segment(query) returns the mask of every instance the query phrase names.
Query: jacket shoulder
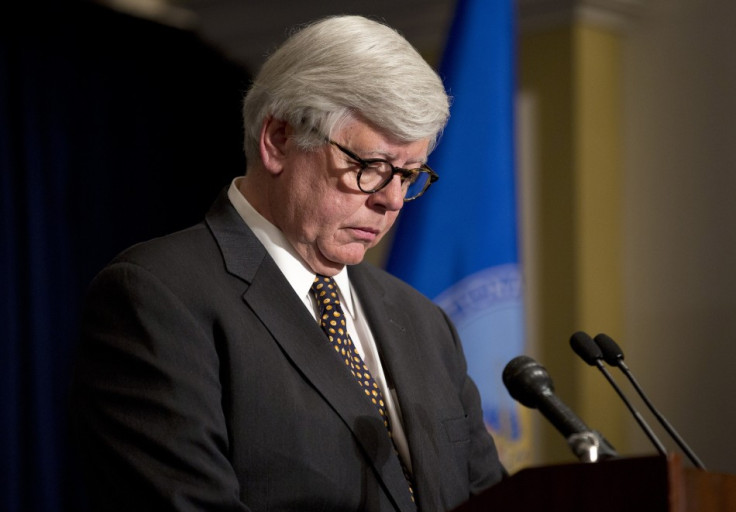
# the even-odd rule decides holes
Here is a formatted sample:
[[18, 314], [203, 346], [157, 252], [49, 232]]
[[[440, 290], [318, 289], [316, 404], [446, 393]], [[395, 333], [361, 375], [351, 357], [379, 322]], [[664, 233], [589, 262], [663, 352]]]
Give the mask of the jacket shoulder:
[[140, 266], [149, 270], [154, 270], [161, 267], [168, 268], [185, 265], [189, 262], [195, 263], [203, 257], [212, 255], [213, 251], [217, 251], [217, 246], [210, 232], [205, 223], [202, 222], [183, 230], [135, 244], [118, 254], [107, 266], [112, 266], [122, 263], [129, 263]]

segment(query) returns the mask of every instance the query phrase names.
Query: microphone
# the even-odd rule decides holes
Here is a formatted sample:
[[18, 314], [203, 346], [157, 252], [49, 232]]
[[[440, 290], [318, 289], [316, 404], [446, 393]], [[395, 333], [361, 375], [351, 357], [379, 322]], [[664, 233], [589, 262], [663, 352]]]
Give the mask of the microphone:
[[586, 332], [578, 331], [571, 336], [570, 340], [570, 344], [574, 352], [590, 366], [596, 366], [603, 374], [632, 414], [641, 428], [661, 455], [666, 455], [666, 449], [657, 437], [641, 415], [634, 407], [610, 374], [601, 361], [604, 357], [601, 349]]
[[538, 409], [566, 439], [574, 454], [583, 462], [592, 462], [617, 456], [615, 450], [599, 433], [592, 430], [555, 395], [552, 381], [546, 369], [529, 356], [521, 355], [511, 360], [505, 367], [502, 377], [504, 384], [512, 397], [526, 407]]
[[626, 376], [649, 409], [658, 421], [696, 467], [705, 470], [705, 466], [685, 442], [663, 415], [653, 405], [624, 361], [624, 357], [623, 352], [617, 343], [610, 337], [602, 333], [595, 336], [594, 341], [601, 350], [604, 360], [610, 365], [619, 368]]

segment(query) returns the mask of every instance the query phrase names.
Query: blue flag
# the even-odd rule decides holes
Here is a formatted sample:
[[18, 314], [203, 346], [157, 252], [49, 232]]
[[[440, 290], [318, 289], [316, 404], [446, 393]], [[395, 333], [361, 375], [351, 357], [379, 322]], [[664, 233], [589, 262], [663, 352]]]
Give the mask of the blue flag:
[[390, 272], [411, 284], [439, 304], [449, 315], [458, 329], [468, 362], [468, 371], [480, 390], [486, 424], [495, 435], [503, 461], [509, 468], [522, 464], [529, 449], [529, 432], [522, 425], [518, 407], [505, 390], [501, 378], [505, 364], [524, 350], [523, 305], [518, 243], [514, 153], [514, 56], [515, 25], [513, 0], [460, 0], [439, 72], [452, 99], [450, 122], [429, 162], [441, 178], [421, 199], [406, 204], [399, 219], [387, 266]]

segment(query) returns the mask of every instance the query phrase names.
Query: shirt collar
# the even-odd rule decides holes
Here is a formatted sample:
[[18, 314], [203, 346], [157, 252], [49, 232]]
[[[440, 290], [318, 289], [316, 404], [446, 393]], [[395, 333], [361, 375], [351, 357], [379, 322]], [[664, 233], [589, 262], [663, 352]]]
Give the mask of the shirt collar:
[[[255, 210], [239, 190], [238, 183], [244, 178], [238, 177], [233, 180], [228, 190], [228, 198], [244, 221], [263, 245], [299, 297], [304, 297], [312, 295], [310, 291], [315, 275], [289, 242], [281, 231]], [[339, 292], [342, 297], [342, 304], [350, 315], [354, 317], [354, 308], [350, 283], [346, 266], [338, 274], [333, 277], [338, 287]]]

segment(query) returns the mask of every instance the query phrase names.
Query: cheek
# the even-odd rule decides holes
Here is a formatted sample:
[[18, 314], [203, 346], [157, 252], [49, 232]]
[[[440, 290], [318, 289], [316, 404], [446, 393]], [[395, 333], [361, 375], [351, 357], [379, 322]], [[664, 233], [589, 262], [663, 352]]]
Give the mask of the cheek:
[[330, 204], [334, 202], [326, 199], [328, 195], [325, 186], [315, 179], [307, 179], [308, 172], [303, 172], [294, 175], [282, 188], [284, 195], [282, 199], [282, 208], [286, 211], [292, 226], [298, 232], [300, 225], [302, 231], [313, 232], [319, 225], [324, 223], [334, 205]]
[[308, 206], [314, 210], [322, 225], [326, 228], [333, 228], [345, 224], [350, 224], [353, 219], [359, 216], [358, 214], [365, 203], [364, 198], [353, 194], [346, 194], [332, 189], [327, 191], [323, 191], [318, 202], [314, 202]]
[[296, 219], [301, 228], [305, 241], [313, 241], [320, 238], [325, 239], [333, 238], [340, 227], [352, 213], [350, 207], [340, 198], [328, 193], [316, 191], [314, 195], [309, 196], [295, 212]]

